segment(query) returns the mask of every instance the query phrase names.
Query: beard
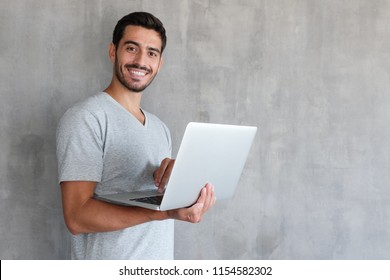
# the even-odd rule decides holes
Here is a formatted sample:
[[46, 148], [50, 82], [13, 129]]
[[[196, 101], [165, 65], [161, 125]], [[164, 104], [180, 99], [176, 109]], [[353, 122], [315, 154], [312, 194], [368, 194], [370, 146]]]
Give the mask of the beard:
[[152, 74], [149, 80], [144, 84], [137, 84], [137, 82], [132, 82], [125, 79], [122, 68], [121, 68], [117, 59], [116, 57], [115, 60], [115, 66], [114, 64], [115, 70], [115, 74], [120, 83], [125, 87], [132, 92], [139, 93], [143, 91], [151, 84], [154, 79], [156, 75], [157, 74], [153, 74], [151, 69], [147, 69], [146, 67], [142, 67], [136, 64], [125, 64], [124, 67], [125, 68], [129, 69], [130, 68], [143, 70], [148, 72], [148, 75]]

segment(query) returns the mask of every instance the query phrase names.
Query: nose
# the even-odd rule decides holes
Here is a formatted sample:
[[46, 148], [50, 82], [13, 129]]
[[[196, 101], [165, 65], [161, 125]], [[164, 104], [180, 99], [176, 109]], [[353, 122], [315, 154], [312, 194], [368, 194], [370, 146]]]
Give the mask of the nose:
[[145, 66], [146, 64], [147, 53], [144, 51], [141, 50], [137, 52], [134, 59], [134, 63], [139, 65], [141, 66]]

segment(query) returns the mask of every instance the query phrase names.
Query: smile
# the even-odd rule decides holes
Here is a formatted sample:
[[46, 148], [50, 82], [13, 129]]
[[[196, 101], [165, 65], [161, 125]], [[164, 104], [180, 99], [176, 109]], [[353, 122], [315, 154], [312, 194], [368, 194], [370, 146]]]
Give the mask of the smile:
[[145, 72], [141, 72], [136, 70], [131, 70], [130, 73], [137, 76], [143, 77], [147, 74]]
[[130, 74], [132, 76], [138, 78], [142, 78], [146, 76], [146, 75], [150, 73], [150, 70], [145, 67], [141, 67], [137, 65], [125, 65], [125, 66], [127, 70]]

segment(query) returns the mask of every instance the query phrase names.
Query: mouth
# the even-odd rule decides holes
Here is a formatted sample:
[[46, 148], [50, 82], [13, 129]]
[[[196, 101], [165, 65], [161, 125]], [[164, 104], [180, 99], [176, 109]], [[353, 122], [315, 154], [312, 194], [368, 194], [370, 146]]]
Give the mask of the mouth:
[[136, 65], [125, 65], [125, 67], [132, 78], [137, 79], [141, 79], [143, 78], [151, 72], [150, 70], [145, 67], [141, 67]]

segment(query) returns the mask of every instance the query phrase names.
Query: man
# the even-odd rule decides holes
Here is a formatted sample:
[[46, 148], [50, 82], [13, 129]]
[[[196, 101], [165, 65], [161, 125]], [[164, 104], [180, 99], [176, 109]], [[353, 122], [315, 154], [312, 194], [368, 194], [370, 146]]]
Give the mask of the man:
[[162, 54], [166, 44], [165, 30], [160, 20], [148, 13], [139, 12], [126, 15], [117, 23], [109, 49], [109, 57], [113, 64], [113, 79], [106, 89], [69, 109], [62, 118], [57, 129], [57, 155], [64, 216], [67, 227], [71, 234], [72, 259], [173, 259], [173, 219], [195, 223], [199, 222], [204, 214], [215, 202], [213, 186], [207, 184], [202, 190], [197, 202], [192, 207], [167, 211], [156, 211], [135, 207], [126, 207], [99, 201], [93, 198], [94, 193], [101, 194], [115, 193], [123, 191], [157, 188], [162, 192], [169, 178], [174, 162], [171, 158], [171, 140], [169, 131], [163, 122], [140, 107], [142, 92], [153, 80], [163, 64]]

